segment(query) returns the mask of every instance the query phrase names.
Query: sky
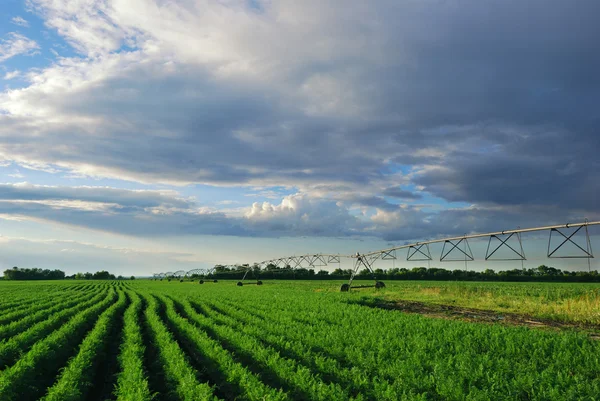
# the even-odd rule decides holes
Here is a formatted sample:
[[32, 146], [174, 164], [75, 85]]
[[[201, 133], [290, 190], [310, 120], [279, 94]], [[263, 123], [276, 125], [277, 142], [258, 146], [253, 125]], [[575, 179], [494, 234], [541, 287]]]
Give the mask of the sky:
[[[381, 0], [374, 2], [354, 0], [2, 0], [0, 10], [0, 269], [19, 267], [59, 268], [69, 273], [103, 270], [125, 275], [145, 275], [319, 252], [349, 254], [432, 238], [600, 219], [600, 110], [599, 2], [595, 0]], [[573, 270], [588, 269], [587, 260], [546, 260], [547, 232], [526, 238], [527, 267], [544, 263]], [[521, 262], [470, 263], [472, 269], [521, 267]], [[412, 267], [401, 258], [375, 267]], [[473, 245], [477, 260], [484, 258], [486, 242]], [[598, 247], [598, 228], [590, 228], [593, 246]], [[441, 267], [464, 268], [464, 264], [441, 263]]]

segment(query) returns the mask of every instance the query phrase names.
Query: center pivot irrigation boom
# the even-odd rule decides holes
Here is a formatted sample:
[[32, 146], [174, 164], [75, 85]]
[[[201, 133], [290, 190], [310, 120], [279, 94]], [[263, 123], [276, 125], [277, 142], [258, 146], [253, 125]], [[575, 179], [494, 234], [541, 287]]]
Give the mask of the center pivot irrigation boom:
[[[407, 249], [406, 261], [433, 261], [430, 250], [430, 244], [443, 243], [439, 262], [456, 261], [464, 261], [466, 266], [468, 262], [475, 260], [468, 240], [489, 237], [486, 253], [484, 260], [518, 260], [522, 261], [526, 260], [521, 238], [522, 233], [549, 231], [549, 236], [547, 254], [547, 258], [586, 258], [590, 270], [590, 259], [594, 258], [588, 228], [589, 226], [600, 225], [600, 221], [588, 222], [587, 220], [581, 223], [574, 223], [528, 228], [520, 228], [488, 233], [474, 234], [437, 239], [396, 246], [387, 249], [352, 255], [328, 254], [311, 254], [278, 258], [256, 263], [255, 266], [273, 265], [277, 267], [288, 267], [292, 269], [307, 267], [313, 267], [326, 266], [332, 263], [340, 263], [340, 258], [350, 258], [355, 259], [354, 267], [349, 281], [341, 286], [341, 291], [345, 292], [353, 288], [362, 288], [367, 287], [384, 288], [386, 284], [377, 280], [373, 266], [375, 260], [397, 260], [396, 254], [398, 250]], [[361, 267], [365, 268], [371, 273], [375, 285], [352, 286], [352, 282]], [[572, 245], [575, 253], [565, 254], [556, 253], [567, 245]], [[509, 257], [498, 257], [497, 251], [502, 248], [509, 251]], [[583, 244], [577, 243], [575, 235], [581, 231], [584, 236]], [[559, 241], [552, 242], [553, 235]], [[251, 267], [248, 267], [245, 277]], [[237, 285], [244, 285], [240, 281]]]

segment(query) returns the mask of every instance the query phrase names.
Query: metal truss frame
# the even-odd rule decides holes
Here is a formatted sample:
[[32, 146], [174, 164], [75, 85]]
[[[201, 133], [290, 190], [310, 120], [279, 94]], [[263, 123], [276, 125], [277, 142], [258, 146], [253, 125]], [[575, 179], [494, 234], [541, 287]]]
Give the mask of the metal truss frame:
[[[349, 289], [353, 280], [361, 266], [367, 268], [376, 279], [373, 267], [374, 262], [378, 259], [385, 260], [393, 260], [397, 258], [396, 251], [407, 248], [407, 261], [432, 261], [429, 244], [444, 243], [439, 262], [450, 261], [462, 261], [466, 262], [474, 260], [472, 250], [467, 239], [489, 237], [485, 260], [526, 260], [521, 238], [521, 233], [550, 230], [547, 255], [548, 258], [587, 258], [589, 266], [589, 260], [594, 257], [592, 249], [588, 226], [595, 225], [600, 225], [600, 221], [586, 222], [580, 223], [573, 223], [550, 226], [528, 228], [478, 234], [473, 234], [425, 241], [401, 245], [386, 249], [360, 254], [349, 255], [331, 254], [312, 254], [284, 257], [259, 263], [259, 267], [271, 263], [278, 267], [289, 265], [291, 269], [302, 268], [304, 261], [310, 267], [326, 266], [332, 263], [340, 263], [341, 258], [355, 258], [356, 262], [347, 287]], [[571, 255], [559, 256], [555, 253], [568, 243], [575, 245], [584, 255]], [[494, 254], [502, 247], [507, 247], [517, 256], [513, 258], [493, 258]], [[578, 244], [573, 238], [582, 228], [585, 232], [585, 247]], [[552, 248], [552, 236], [557, 233], [565, 239], [557, 246]], [[153, 274], [155, 278], [171, 277], [183, 271]], [[460, 259], [449, 259], [450, 254], [457, 249], [464, 257]], [[515, 235], [519, 244], [518, 248], [510, 245], [508, 242]], [[567, 228], [577, 228], [570, 234], [565, 234], [561, 230]], [[494, 238], [500, 242], [490, 251]], [[252, 267], [247, 265], [244, 279]], [[459, 247], [463, 243], [463, 250]], [[448, 245], [449, 250], [445, 251]]]
[[[577, 228], [574, 232], [567, 236], [558, 228], [553, 228], [550, 230], [550, 234], [548, 242], [548, 248], [547, 257], [550, 258], [588, 258], [586, 259], [594, 258], [588, 229], [587, 225], [582, 225]], [[570, 243], [574, 245], [584, 253], [584, 255], [553, 256], [557, 251], [567, 243]], [[584, 228], [586, 241], [586, 249], [583, 248], [572, 239], [582, 228]], [[560, 244], [551, 251], [550, 248], [551, 248], [552, 232], [558, 232], [561, 236], [565, 238]], [[568, 225], [564, 228], [569, 228]]]
[[[421, 243], [423, 244], [418, 244], [412, 245], [408, 247], [407, 256], [406, 261], [431, 261], [432, 259], [430, 251], [429, 244], [425, 243]], [[418, 253], [424, 256], [417, 258], [413, 257]], [[425, 246], [425, 253], [421, 250]], [[412, 249], [412, 254], [411, 252]]]
[[[497, 234], [490, 235], [486, 251], [485, 260], [496, 260], [500, 261], [519, 260], [526, 260], [526, 258], [522, 244], [521, 234], [517, 232], [513, 232], [505, 235], [509, 235], [504, 239], [499, 236], [503, 234], [495, 235]], [[513, 253], [519, 257], [507, 258], [491, 258], [501, 247], [506, 247], [510, 249]], [[513, 236], [516, 236], [519, 246], [519, 250], [514, 249], [508, 242]], [[490, 246], [493, 238], [497, 239], [500, 243], [490, 252]]]
[[382, 251], [381, 254], [380, 259], [383, 260], [395, 260], [397, 259], [395, 250], [392, 250], [388, 251]]
[[334, 263], [341, 263], [340, 260], [341, 260], [340, 255], [326, 255], [328, 256], [327, 260], [327, 264]]
[[[440, 262], [451, 261], [473, 261], [474, 259], [472, 251], [466, 237], [458, 239], [458, 242], [453, 242], [456, 240], [450, 239], [444, 240], [444, 246], [443, 246], [440, 258]], [[464, 259], [449, 259], [448, 257], [451, 252], [456, 249], [464, 255]], [[446, 247], [446, 244], [451, 244], [450, 250], [444, 254], [444, 251]], [[464, 249], [459, 248], [459, 246], [464, 240]], [[466, 252], [468, 248], [468, 253]]]

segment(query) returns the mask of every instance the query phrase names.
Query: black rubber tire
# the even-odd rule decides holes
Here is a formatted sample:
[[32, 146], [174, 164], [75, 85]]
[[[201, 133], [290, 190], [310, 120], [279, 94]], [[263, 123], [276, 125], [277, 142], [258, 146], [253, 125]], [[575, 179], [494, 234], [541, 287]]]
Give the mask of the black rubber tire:
[[237, 286], [241, 286], [239, 287], [243, 286], [243, 284], [241, 281], [237, 283]]
[[202, 280], [199, 280], [199, 284], [204, 284], [204, 280], [200, 279]]
[[346, 283], [344, 285], [343, 283], [340, 289], [341, 292], [348, 292], [350, 288], [350, 285]]

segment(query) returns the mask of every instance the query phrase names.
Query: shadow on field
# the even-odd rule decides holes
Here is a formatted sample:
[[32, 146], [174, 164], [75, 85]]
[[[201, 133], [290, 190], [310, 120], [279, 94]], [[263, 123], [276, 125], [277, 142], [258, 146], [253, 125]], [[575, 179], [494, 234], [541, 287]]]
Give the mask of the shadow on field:
[[496, 323], [542, 329], [565, 330], [582, 330], [588, 333], [591, 339], [600, 340], [600, 325], [577, 323], [568, 323], [549, 319], [535, 318], [529, 315], [463, 307], [451, 305], [423, 303], [423, 302], [403, 300], [387, 300], [379, 298], [363, 298], [359, 300], [352, 300], [346, 301], [351, 304], [356, 304], [368, 307], [389, 310], [395, 310], [407, 313], [418, 314], [434, 318], [448, 319], [466, 321], [476, 323]]

